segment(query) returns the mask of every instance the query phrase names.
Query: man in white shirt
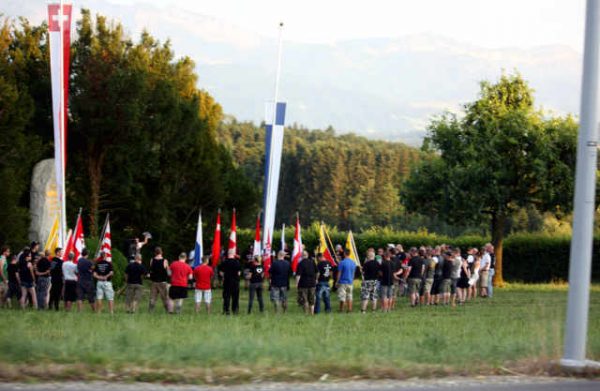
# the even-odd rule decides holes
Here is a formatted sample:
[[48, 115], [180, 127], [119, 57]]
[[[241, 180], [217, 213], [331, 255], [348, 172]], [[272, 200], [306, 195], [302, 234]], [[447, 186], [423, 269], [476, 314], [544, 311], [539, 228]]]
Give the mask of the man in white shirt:
[[485, 245], [485, 250], [481, 259], [479, 272], [480, 278], [479, 277], [480, 289], [480, 293], [481, 297], [488, 298], [489, 271], [491, 263], [491, 258], [489, 250], [491, 244], [489, 243]]
[[72, 305], [77, 299], [77, 266], [74, 262], [74, 254], [72, 251], [68, 256], [68, 260], [65, 262], [63, 262], [62, 268], [64, 280], [64, 292], [65, 310], [70, 312]]

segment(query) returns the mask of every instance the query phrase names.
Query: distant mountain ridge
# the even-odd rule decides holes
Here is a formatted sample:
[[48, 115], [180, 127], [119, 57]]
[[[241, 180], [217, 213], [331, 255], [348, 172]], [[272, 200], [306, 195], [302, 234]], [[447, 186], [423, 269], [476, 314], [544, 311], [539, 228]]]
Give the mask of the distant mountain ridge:
[[[458, 111], [461, 104], [475, 99], [481, 80], [498, 78], [502, 71], [518, 70], [536, 91], [536, 104], [558, 113], [577, 113], [580, 87], [581, 54], [567, 46], [547, 46], [524, 49], [515, 48], [487, 49], [431, 34], [417, 34], [396, 38], [375, 38], [338, 42], [334, 44], [311, 44], [286, 42], [284, 47], [281, 98], [288, 101], [288, 123], [298, 123], [311, 128], [324, 128], [330, 125], [340, 132], [352, 132], [372, 138], [400, 141], [414, 145], [419, 145], [431, 116], [447, 110]], [[153, 6], [137, 7], [98, 0], [78, 0], [76, 5], [121, 21], [132, 35], [137, 35], [145, 28], [162, 40], [170, 39], [178, 56], [187, 55], [196, 61], [200, 77], [199, 84], [213, 95], [228, 113], [241, 120], [262, 121], [264, 113], [264, 102], [272, 97], [276, 49], [274, 40], [265, 38], [214, 18], [174, 8], [163, 9]], [[31, 1], [7, 0], [0, 11], [9, 16], [23, 15], [38, 24], [45, 16], [45, 1]]]

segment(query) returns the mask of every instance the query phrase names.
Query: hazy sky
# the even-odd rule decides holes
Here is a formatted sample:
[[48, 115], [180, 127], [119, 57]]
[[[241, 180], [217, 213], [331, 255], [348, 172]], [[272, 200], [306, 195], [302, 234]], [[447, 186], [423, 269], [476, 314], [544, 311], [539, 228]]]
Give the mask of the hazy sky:
[[159, 7], [174, 7], [216, 17], [262, 35], [271, 36], [276, 35], [276, 25], [280, 19], [286, 24], [285, 38], [290, 40], [306, 42], [331, 42], [337, 40], [372, 37], [394, 37], [425, 32], [438, 34], [464, 42], [490, 48], [505, 47], [528, 47], [552, 44], [565, 44], [581, 52], [582, 48], [585, 0], [355, 0], [110, 0], [111, 2], [142, 6], [149, 3]]

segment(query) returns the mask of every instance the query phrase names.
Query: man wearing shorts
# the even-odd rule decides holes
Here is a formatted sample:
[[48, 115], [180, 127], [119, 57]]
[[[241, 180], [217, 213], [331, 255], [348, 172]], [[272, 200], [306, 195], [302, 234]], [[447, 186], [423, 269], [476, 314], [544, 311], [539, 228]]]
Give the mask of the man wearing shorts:
[[101, 252], [96, 264], [93, 275], [97, 282], [96, 285], [96, 309], [99, 314], [102, 310], [102, 300], [106, 299], [108, 302], [109, 313], [112, 315], [114, 312], [114, 291], [112, 283], [113, 269], [112, 263], [107, 260], [104, 252]]
[[273, 263], [269, 271], [271, 280], [271, 299], [274, 304], [276, 314], [281, 311], [285, 312], [287, 309], [287, 291], [289, 287], [289, 278], [290, 266], [288, 262], [284, 260], [286, 254], [285, 251], [278, 251], [277, 258]]
[[314, 310], [315, 300], [316, 280], [318, 271], [315, 262], [309, 258], [308, 251], [303, 251], [303, 258], [298, 265], [296, 273], [296, 284], [298, 291], [298, 303], [304, 308], [304, 312], [309, 315], [314, 315]]
[[92, 311], [95, 311], [95, 302], [96, 294], [93, 281], [93, 273], [94, 265], [91, 261], [87, 259], [89, 253], [87, 249], [82, 249], [81, 256], [78, 261], [77, 266], [78, 283], [77, 286], [77, 299], [78, 311], [81, 311], [83, 306], [83, 300], [87, 300], [91, 307]]
[[419, 294], [420, 288], [422, 281], [424, 269], [424, 262], [422, 257], [426, 254], [424, 249], [417, 250], [416, 248], [411, 248], [410, 252], [411, 258], [408, 264], [408, 267], [406, 272], [410, 298], [410, 302], [412, 307], [418, 306], [419, 300]]
[[200, 311], [201, 303], [204, 302], [206, 307], [207, 314], [211, 313], [210, 312], [212, 298], [211, 283], [214, 276], [214, 270], [209, 264], [208, 259], [205, 259], [203, 263], [193, 269], [193, 275], [195, 282], [195, 312], [197, 313]]
[[490, 247], [486, 244], [484, 252], [480, 262], [480, 267], [479, 271], [480, 279], [479, 277], [480, 291], [480, 296], [485, 298], [489, 297], [488, 296], [489, 272], [491, 264], [491, 257], [489, 249]]
[[169, 289], [169, 313], [172, 314], [175, 312], [180, 315], [182, 309], [183, 299], [187, 298], [187, 287], [188, 281], [193, 272], [190, 266], [186, 263], [187, 257], [186, 253], [181, 253], [176, 261], [173, 262], [169, 267], [171, 278], [171, 285]]
[[363, 273], [363, 280], [361, 286], [361, 312], [365, 314], [370, 301], [372, 304], [372, 310], [376, 312], [379, 286], [378, 281], [380, 266], [375, 260], [375, 255], [374, 250], [370, 250], [367, 254], [367, 260], [362, 267]]
[[139, 254], [135, 254], [134, 258], [134, 262], [129, 263], [125, 269], [126, 279], [127, 284], [125, 293], [126, 295], [125, 304], [127, 313], [136, 313], [138, 305], [142, 297], [143, 291], [143, 278], [147, 273], [146, 269], [142, 263], [142, 256]]
[[69, 252], [67, 261], [63, 262], [62, 267], [62, 271], [64, 278], [64, 292], [65, 310], [70, 312], [72, 305], [77, 299], [77, 266], [74, 262], [74, 252]]
[[350, 249], [344, 249], [344, 259], [339, 263], [338, 268], [337, 276], [338, 296], [340, 304], [339, 309], [342, 313], [346, 308], [346, 312], [352, 312], [353, 292], [353, 283], [356, 266], [355, 262], [349, 258], [350, 253]]
[[160, 247], [156, 247], [154, 251], [154, 257], [151, 261], [150, 266], [150, 275], [151, 285], [149, 307], [149, 311], [153, 311], [158, 297], [161, 298], [164, 308], [168, 312], [167, 282], [168, 280], [168, 262], [163, 257], [162, 249]]
[[391, 257], [389, 253], [385, 252], [382, 256], [382, 260], [381, 264], [379, 268], [379, 281], [380, 289], [379, 296], [381, 299], [381, 307], [383, 312], [389, 312], [391, 309], [391, 303], [394, 296], [394, 276], [393, 265], [391, 261]]

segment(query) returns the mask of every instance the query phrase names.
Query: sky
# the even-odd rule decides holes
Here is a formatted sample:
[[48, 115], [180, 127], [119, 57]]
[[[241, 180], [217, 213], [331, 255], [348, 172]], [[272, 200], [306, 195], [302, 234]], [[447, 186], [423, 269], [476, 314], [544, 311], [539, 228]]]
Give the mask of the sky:
[[377, 37], [395, 37], [423, 33], [432, 33], [487, 48], [513, 47], [517, 48], [561, 44], [582, 52], [585, 0], [401, 0], [200, 0], [108, 0], [114, 3], [142, 6], [149, 3], [159, 7], [174, 7], [213, 16], [267, 37], [276, 36], [278, 21], [285, 22], [285, 39], [299, 42], [318, 43], [329, 43], [342, 40]]

